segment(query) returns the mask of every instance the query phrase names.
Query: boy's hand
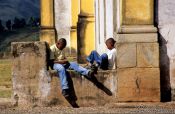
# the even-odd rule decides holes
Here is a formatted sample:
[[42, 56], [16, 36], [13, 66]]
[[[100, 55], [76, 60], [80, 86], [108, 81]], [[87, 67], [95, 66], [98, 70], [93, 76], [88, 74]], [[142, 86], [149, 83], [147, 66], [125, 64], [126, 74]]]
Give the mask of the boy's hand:
[[63, 64], [66, 64], [70, 62], [67, 60], [59, 60], [63, 62]]
[[60, 60], [58, 61], [54, 61], [54, 63], [64, 64], [68, 64], [70, 62], [67, 60]]

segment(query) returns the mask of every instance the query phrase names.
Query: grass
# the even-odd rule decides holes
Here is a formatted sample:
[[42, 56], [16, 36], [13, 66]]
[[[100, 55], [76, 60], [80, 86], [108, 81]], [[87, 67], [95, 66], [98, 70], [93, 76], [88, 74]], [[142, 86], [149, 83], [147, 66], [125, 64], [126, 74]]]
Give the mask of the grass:
[[11, 64], [12, 64], [10, 59], [0, 59], [0, 86], [2, 86], [6, 88], [8, 88], [7, 90], [1, 89], [0, 87], [0, 98], [7, 98], [11, 96], [11, 89], [9, 89], [10, 88], [12, 87], [11, 74]]
[[10, 90], [0, 90], [0, 98], [10, 98], [12, 93], [12, 91]]

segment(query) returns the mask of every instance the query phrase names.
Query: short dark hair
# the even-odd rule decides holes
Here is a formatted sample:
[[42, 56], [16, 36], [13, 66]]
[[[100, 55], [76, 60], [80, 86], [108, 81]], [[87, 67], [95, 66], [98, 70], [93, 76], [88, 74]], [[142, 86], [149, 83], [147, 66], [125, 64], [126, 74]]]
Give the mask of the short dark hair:
[[116, 42], [113, 38], [109, 38], [105, 41], [108, 42], [108, 41], [113, 44], [113, 47]]
[[67, 44], [67, 42], [65, 38], [61, 38], [57, 40], [66, 46]]

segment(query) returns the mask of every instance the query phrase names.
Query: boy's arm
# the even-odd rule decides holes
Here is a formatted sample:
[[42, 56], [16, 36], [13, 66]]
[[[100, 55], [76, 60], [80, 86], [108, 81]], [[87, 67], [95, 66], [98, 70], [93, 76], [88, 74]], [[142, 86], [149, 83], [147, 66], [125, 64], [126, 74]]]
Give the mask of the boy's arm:
[[62, 64], [66, 64], [69, 63], [67, 59], [63, 59], [65, 60], [56, 60], [58, 61], [54, 60], [54, 63]]

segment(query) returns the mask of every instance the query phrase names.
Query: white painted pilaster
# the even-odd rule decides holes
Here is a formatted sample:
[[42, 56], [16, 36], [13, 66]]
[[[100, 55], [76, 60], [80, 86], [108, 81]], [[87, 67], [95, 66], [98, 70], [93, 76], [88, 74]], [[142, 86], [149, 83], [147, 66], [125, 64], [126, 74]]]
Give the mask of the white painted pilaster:
[[106, 33], [106, 39], [112, 37], [113, 37], [114, 30], [113, 23], [113, 0], [105, 0], [105, 2], [106, 6], [105, 4], [106, 8], [105, 6], [106, 14], [105, 16], [106, 20], [106, 29], [105, 27]]
[[71, 19], [71, 1], [69, 0], [56, 0], [54, 1], [55, 7], [55, 25], [57, 33], [58, 38], [66, 38], [67, 42], [67, 47], [71, 46], [70, 45], [70, 35]]
[[105, 51], [106, 53], [106, 47], [105, 42], [107, 38], [113, 37], [114, 32], [113, 19], [113, 0], [96, 0], [96, 15], [95, 13], [96, 17], [96, 49], [99, 53], [100, 54], [104, 53]]
[[105, 52], [105, 48], [106, 48], [104, 41], [105, 43], [105, 28], [104, 30], [105, 23], [105, 19], [104, 15], [105, 11], [104, 7], [105, 5], [105, 1], [103, 0], [96, 0], [96, 7], [95, 5], [96, 9], [96, 15], [95, 13], [96, 17], [96, 49], [99, 53], [100, 54], [104, 53]]

